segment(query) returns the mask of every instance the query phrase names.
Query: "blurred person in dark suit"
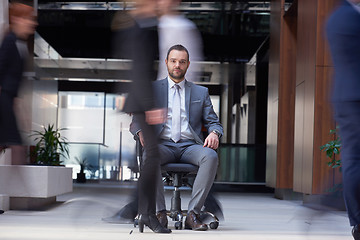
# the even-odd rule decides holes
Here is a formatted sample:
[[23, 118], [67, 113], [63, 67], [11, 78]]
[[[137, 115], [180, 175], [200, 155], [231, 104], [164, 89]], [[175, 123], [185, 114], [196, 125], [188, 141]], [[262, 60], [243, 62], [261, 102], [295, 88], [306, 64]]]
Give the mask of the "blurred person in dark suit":
[[360, 0], [343, 0], [341, 6], [335, 10], [329, 18], [327, 23], [326, 30], [333, 62], [335, 69], [335, 75], [332, 98], [336, 120], [339, 126], [342, 145], [341, 151], [342, 159], [343, 189], [344, 197], [351, 226], [353, 226], [352, 232], [354, 239], [360, 240], [360, 155], [358, 150], [360, 145], [360, 50], [359, 46], [360, 40]]
[[148, 226], [154, 233], [171, 233], [171, 231], [160, 224], [156, 216], [156, 185], [157, 177], [160, 173], [159, 151], [157, 140], [154, 134], [154, 129], [153, 125], [165, 122], [165, 109], [158, 108], [155, 104], [154, 95], [152, 88], [152, 81], [156, 80], [156, 72], [154, 69], [154, 62], [158, 55], [157, 20], [157, 0], [137, 0], [135, 9], [130, 12], [133, 22], [127, 30], [127, 45], [130, 50], [132, 62], [131, 78], [132, 82], [129, 94], [125, 102], [124, 111], [132, 114], [139, 120], [139, 124], [144, 128], [144, 139], [145, 143], [144, 147], [148, 154], [148, 158], [141, 163], [140, 170], [140, 176], [138, 182], [138, 197], [139, 231], [143, 232], [144, 226]]
[[[14, 152], [18, 151], [22, 151], [20, 146], [22, 142], [18, 128], [14, 110], [14, 100], [17, 96], [21, 81], [24, 68], [28, 55], [27, 40], [29, 36], [34, 34], [35, 29], [37, 25], [33, 7], [19, 3], [13, 3], [9, 5], [9, 19], [10, 27], [4, 38], [0, 48], [0, 145], [2, 150], [10, 146]], [[12, 164], [22, 164], [25, 158], [25, 153], [24, 155], [24, 159], [16, 160], [12, 159]]]

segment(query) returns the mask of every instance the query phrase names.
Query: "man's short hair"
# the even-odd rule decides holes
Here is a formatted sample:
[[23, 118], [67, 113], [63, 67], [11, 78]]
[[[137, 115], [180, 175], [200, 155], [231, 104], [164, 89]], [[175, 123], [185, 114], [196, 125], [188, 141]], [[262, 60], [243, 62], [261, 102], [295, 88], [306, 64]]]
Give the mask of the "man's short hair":
[[187, 60], [189, 60], [189, 54], [188, 50], [182, 45], [179, 44], [175, 45], [171, 47], [170, 48], [167, 53], [167, 55], [166, 59], [168, 60], [168, 57], [171, 51], [174, 50], [180, 51], [184, 51], [186, 52], [188, 57]]

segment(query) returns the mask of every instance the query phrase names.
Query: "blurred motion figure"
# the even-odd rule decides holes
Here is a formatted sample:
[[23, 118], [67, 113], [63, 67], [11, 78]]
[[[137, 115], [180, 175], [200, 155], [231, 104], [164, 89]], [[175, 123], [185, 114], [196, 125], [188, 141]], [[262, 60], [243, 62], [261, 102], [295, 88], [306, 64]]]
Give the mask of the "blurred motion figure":
[[158, 54], [157, 23], [157, 16], [156, 12], [157, 6], [157, 0], [138, 0], [136, 3], [136, 8], [130, 13], [133, 18], [133, 24], [127, 30], [127, 46], [130, 50], [132, 61], [132, 65], [131, 76], [132, 82], [129, 94], [125, 102], [124, 111], [132, 114], [138, 119], [139, 123], [144, 130], [144, 140], [146, 144], [144, 147], [148, 154], [148, 158], [140, 164], [140, 177], [138, 181], [138, 193], [139, 199], [138, 204], [139, 222], [139, 231], [143, 233], [144, 225], [148, 226], [154, 233], [171, 233], [171, 231], [160, 224], [156, 216], [156, 185], [157, 177], [160, 173], [159, 151], [153, 125], [165, 122], [165, 109], [157, 108], [155, 104], [152, 87], [152, 81], [156, 80], [156, 72], [154, 69], [154, 62]]
[[[9, 5], [9, 19], [10, 27], [4, 38], [0, 48], [0, 148], [3, 149], [9, 146], [14, 150], [22, 143], [18, 128], [14, 111], [14, 100], [17, 96], [21, 81], [25, 63], [28, 56], [27, 42], [26, 42], [30, 35], [34, 34], [35, 29], [37, 25], [33, 7], [19, 3], [13, 3]], [[17, 164], [12, 158], [12, 164]]]
[[340, 135], [342, 143], [342, 148], [341, 152], [342, 156], [343, 190], [345, 202], [351, 226], [353, 226], [352, 232], [354, 239], [360, 240], [360, 230], [359, 226], [360, 222], [360, 155], [358, 150], [360, 145], [360, 50], [359, 46], [360, 38], [360, 0], [343, 0], [342, 5], [329, 17], [326, 28], [331, 53], [335, 69], [335, 78], [332, 99], [335, 112], [335, 117], [340, 129]]

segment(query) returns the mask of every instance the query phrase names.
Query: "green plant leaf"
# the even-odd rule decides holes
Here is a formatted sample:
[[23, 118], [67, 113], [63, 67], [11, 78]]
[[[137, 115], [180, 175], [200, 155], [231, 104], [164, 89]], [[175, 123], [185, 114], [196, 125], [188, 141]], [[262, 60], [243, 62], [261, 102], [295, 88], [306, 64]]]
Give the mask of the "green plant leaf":
[[325, 152], [328, 159], [329, 157], [330, 161], [326, 164], [330, 167], [333, 168], [337, 168], [341, 169], [341, 160], [336, 157], [340, 155], [341, 147], [341, 139], [337, 135], [338, 129], [338, 125], [335, 129], [331, 129], [330, 132], [330, 134], [335, 134], [336, 138], [335, 140], [331, 140], [324, 144], [325, 145], [320, 146], [320, 150]]
[[43, 126], [43, 131], [35, 131], [29, 136], [33, 137], [36, 142], [35, 150], [31, 154], [32, 156], [36, 156], [36, 164], [47, 165], [53, 166], [54, 165], [60, 165], [61, 163], [60, 156], [64, 156], [65, 158], [69, 156], [68, 148], [68, 144], [65, 139], [66, 138], [61, 137], [60, 130], [54, 128], [54, 125], [48, 125], [47, 127]]

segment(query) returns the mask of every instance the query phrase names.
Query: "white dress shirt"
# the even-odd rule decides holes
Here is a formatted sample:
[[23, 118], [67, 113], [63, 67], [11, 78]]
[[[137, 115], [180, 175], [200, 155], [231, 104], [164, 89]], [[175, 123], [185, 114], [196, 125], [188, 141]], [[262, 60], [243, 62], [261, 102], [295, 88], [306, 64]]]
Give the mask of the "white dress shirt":
[[[175, 82], [174, 82], [168, 77], [167, 76], [168, 82], [168, 105], [167, 120], [165, 124], [164, 128], [161, 134], [161, 138], [164, 139], [171, 139], [172, 114], [173, 97], [175, 92]], [[189, 128], [189, 122], [186, 115], [185, 104], [185, 80], [177, 84], [181, 87], [180, 88], [179, 91], [181, 99], [181, 131], [181, 139], [194, 139], [191, 132]]]

